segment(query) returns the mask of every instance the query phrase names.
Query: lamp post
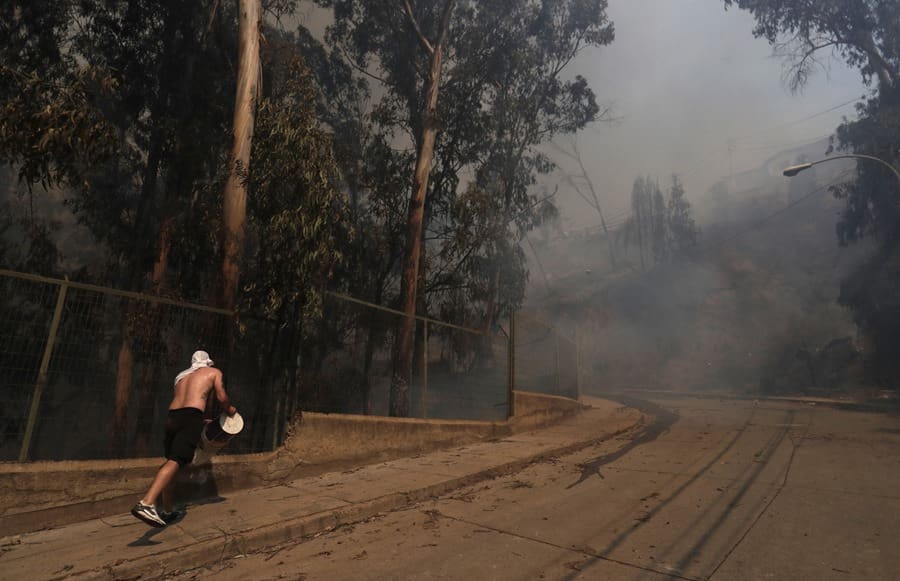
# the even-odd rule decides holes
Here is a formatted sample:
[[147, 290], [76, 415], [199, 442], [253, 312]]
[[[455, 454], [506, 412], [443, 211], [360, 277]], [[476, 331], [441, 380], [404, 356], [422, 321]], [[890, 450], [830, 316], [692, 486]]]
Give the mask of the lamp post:
[[891, 164], [884, 160], [873, 156], [858, 154], [845, 154], [826, 158], [812, 162], [794, 165], [788, 167], [783, 170], [783, 175], [787, 177], [792, 177], [805, 170], [819, 164], [834, 160], [850, 158], [865, 159], [877, 162], [885, 166], [890, 169], [900, 182], [900, 171]]

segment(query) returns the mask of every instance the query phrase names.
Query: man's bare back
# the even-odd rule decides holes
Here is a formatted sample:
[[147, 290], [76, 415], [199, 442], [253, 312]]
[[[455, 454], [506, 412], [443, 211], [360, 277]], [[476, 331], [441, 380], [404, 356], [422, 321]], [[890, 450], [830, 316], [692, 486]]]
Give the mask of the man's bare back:
[[180, 380], [175, 386], [173, 399], [168, 409], [172, 410], [189, 407], [205, 411], [208, 396], [211, 390], [215, 389], [217, 398], [226, 410], [229, 408], [228, 401], [224, 388], [221, 371], [211, 367], [205, 367], [196, 370]]

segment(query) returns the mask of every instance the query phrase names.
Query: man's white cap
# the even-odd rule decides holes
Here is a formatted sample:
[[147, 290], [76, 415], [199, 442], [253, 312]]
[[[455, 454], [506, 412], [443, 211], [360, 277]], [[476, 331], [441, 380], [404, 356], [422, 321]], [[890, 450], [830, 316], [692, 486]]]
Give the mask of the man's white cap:
[[191, 359], [192, 367], [197, 366], [210, 366], [214, 363], [207, 352], [203, 350], [199, 350], [194, 352]]
[[209, 356], [208, 352], [202, 350], [198, 350], [193, 353], [191, 360], [191, 367], [182, 371], [175, 377], [174, 383], [175, 387], [181, 379], [201, 368], [212, 366], [214, 362]]

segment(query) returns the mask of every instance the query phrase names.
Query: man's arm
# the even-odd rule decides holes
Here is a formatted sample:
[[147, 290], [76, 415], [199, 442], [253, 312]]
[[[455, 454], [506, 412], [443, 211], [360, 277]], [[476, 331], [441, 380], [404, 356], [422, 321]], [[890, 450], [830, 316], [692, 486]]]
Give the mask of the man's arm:
[[226, 411], [227, 415], [231, 416], [235, 414], [237, 410], [230, 402], [228, 395], [224, 387], [223, 376], [221, 372], [216, 372], [214, 380], [214, 389], [216, 398], [223, 409]]

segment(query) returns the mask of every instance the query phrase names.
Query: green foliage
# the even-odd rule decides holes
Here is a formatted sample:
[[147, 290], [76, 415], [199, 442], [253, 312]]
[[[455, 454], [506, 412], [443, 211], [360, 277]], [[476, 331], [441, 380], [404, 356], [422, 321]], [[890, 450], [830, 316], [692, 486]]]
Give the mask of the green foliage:
[[819, 0], [812, 2], [805, 0], [723, 0], [726, 7], [734, 6], [751, 12], [758, 22], [753, 35], [767, 39], [786, 60], [788, 82], [794, 88], [801, 88], [814, 68], [818, 51], [827, 51], [843, 60], [850, 67], [859, 69], [866, 84], [878, 78], [882, 85], [897, 84], [900, 79], [900, 43], [897, 39], [897, 28], [900, 21], [900, 4], [892, 0]]
[[19, 181], [30, 188], [37, 183], [46, 189], [58, 186], [79, 186], [83, 184], [85, 174], [93, 164], [104, 162], [117, 153], [117, 145], [112, 128], [92, 103], [93, 96], [108, 93], [115, 88], [115, 81], [103, 75], [96, 69], [80, 67], [58, 80], [46, 80], [36, 71], [17, 70], [6, 65], [0, 65], [0, 84], [11, 89], [0, 105], [0, 158], [16, 168]]
[[[465, 321], [470, 324], [477, 324], [469, 309], [471, 300], [484, 301], [492, 297], [502, 313], [514, 309], [524, 298], [524, 284], [525, 258], [515, 226], [507, 220], [502, 199], [473, 185], [455, 201], [451, 214], [454, 225], [451, 238], [446, 240], [434, 262], [444, 269], [432, 273], [427, 291], [443, 295], [444, 299], [440, 304], [440, 316], [446, 320]], [[546, 203], [545, 208], [548, 214], [554, 214], [556, 209]]]
[[[888, 247], [896, 245], [900, 220], [900, 185], [895, 175], [886, 168], [874, 162], [859, 160], [857, 168], [857, 179], [852, 183], [832, 188], [836, 196], [846, 202], [838, 227], [839, 239], [845, 244], [854, 242], [871, 235]], [[838, 128], [836, 146], [841, 149], [877, 157], [885, 160], [897, 167], [900, 156], [900, 92], [895, 94], [885, 91], [883, 96], [872, 99], [859, 109], [860, 117], [854, 121], [847, 121]]]
[[35, 184], [46, 188], [58, 186], [80, 186], [89, 167], [117, 153], [111, 127], [98, 108], [98, 100], [116, 89], [116, 80], [103, 70], [83, 61], [73, 47], [75, 34], [71, 24], [78, 11], [65, 2], [36, 1], [23, 3], [6, 0], [0, 6], [0, 35], [5, 39], [0, 51], [0, 153], [0, 159], [14, 167], [20, 180], [30, 190]]
[[881, 386], [895, 386], [900, 374], [900, 360], [897, 356], [897, 347], [900, 343], [900, 300], [897, 293], [897, 285], [900, 280], [900, 249], [895, 247], [888, 251], [879, 251], [842, 282], [839, 302], [851, 310], [854, 321], [867, 337], [863, 350], [866, 360], [866, 372], [870, 379]]
[[278, 69], [271, 75], [272, 95], [259, 103], [254, 141], [254, 152], [248, 183], [251, 194], [248, 205], [250, 220], [248, 235], [253, 242], [244, 267], [243, 310], [277, 320], [287, 305], [298, 305], [303, 315], [312, 315], [320, 309], [320, 293], [342, 255], [339, 242], [346, 242], [349, 236], [345, 198], [336, 189], [338, 171], [329, 135], [319, 126], [315, 111], [316, 93], [309, 70], [295, 54], [285, 61], [271, 64]]
[[[163, 222], [176, 218], [174, 241], [185, 242], [197, 226], [186, 224], [196, 183], [209, 179], [215, 172], [230, 115], [234, 91], [231, 62], [236, 29], [227, 9], [215, 0], [196, 2], [109, 2], [94, 0], [75, 3], [63, 2], [8, 3], [5, 9], [12, 17], [4, 22], [14, 40], [0, 48], [5, 65], [0, 72], [12, 90], [0, 93], [4, 124], [0, 133], [0, 157], [14, 165], [23, 183], [64, 188], [70, 208], [110, 252], [111, 273], [121, 286], [146, 289], [143, 279], [162, 250], [158, 236]], [[175, 252], [173, 256], [174, 268], [195, 269], [191, 254]], [[175, 249], [187, 246], [170, 242]]]
[[[56, 232], [58, 221], [32, 202], [42, 196], [55, 212], [69, 212], [92, 238], [90, 252], [106, 261], [76, 275], [109, 286], [204, 302], [213, 294], [221, 252], [218, 236], [234, 99], [237, 22], [234, 3], [211, 0], [84, 0], [77, 2], [0, 0], [0, 29], [8, 40], [0, 50], [0, 157], [34, 197], [1, 222], [0, 228], [28, 238], [28, 252], [16, 256], [15, 265], [39, 272], [63, 274], [66, 252], [82, 252]], [[400, 1], [320, 0], [336, 17], [323, 45], [302, 28], [295, 37], [266, 26], [262, 48], [263, 74], [250, 166], [238, 169], [248, 188], [247, 239], [241, 267], [243, 340], [231, 356], [261, 369], [254, 377], [260, 412], [269, 412], [290, 384], [295, 400], [303, 374], [325, 364], [329, 348], [348, 334], [350, 315], [315, 321], [325, 285], [384, 305], [396, 300], [413, 166], [422, 129], [428, 57]], [[557, 135], [576, 132], [603, 114], [586, 79], [568, 73], [568, 66], [581, 51], [606, 45], [614, 39], [604, 0], [521, 0], [497, 4], [460, 0], [454, 6], [439, 100], [439, 128], [425, 212], [426, 311], [489, 328], [522, 302], [528, 270], [520, 244], [527, 232], [557, 215], [551, 198], [536, 185], [555, 166], [539, 147]], [[97, 332], [132, 349], [134, 369], [149, 365], [149, 351], [165, 355], [180, 337], [173, 321], [154, 308], [131, 307], [98, 323]], [[413, 10], [425, 36], [433, 38], [443, 3], [416, 1]], [[263, 7], [274, 20], [297, 9], [297, 0], [272, 0]], [[382, 330], [353, 338], [372, 346]], [[115, 354], [120, 344], [84, 347]], [[17, 253], [0, 239], [0, 250]], [[273, 359], [292, 363], [273, 367]]]
[[[858, 69], [864, 82], [873, 87], [869, 99], [858, 108], [858, 119], [845, 121], [837, 130], [834, 148], [877, 157], [896, 167], [900, 166], [900, 3], [892, 0], [853, 1], [830, 0], [813, 4], [799, 0], [725, 0], [726, 7], [734, 5], [750, 11], [758, 21], [755, 35], [767, 38], [786, 57], [792, 87], [803, 87], [819, 50], [828, 49], [849, 66]], [[900, 184], [892, 173], [878, 164], [860, 160], [857, 167], [857, 179], [852, 183], [832, 188], [835, 195], [846, 202], [837, 228], [839, 238], [844, 245], [872, 236], [879, 244], [876, 256], [844, 280], [839, 302], [851, 309], [854, 319], [871, 344], [866, 353], [870, 377], [883, 385], [896, 384], [900, 379], [900, 369], [893, 362], [899, 360], [895, 329], [900, 313], [894, 297], [900, 281], [900, 272], [895, 267], [900, 229]]]
[[[896, 386], [900, 380], [900, 355], [897, 329], [900, 329], [900, 303], [895, 299], [900, 285], [900, 270], [897, 266], [900, 253], [900, 184], [894, 174], [879, 164], [860, 160], [857, 167], [857, 178], [854, 182], [833, 188], [835, 195], [845, 203], [837, 229], [841, 243], [847, 244], [870, 238], [878, 242], [874, 256], [843, 280], [839, 302], [849, 308], [857, 325], [867, 339], [868, 347], [865, 351], [867, 377], [881, 386]], [[861, 108], [859, 120], [845, 122], [837, 131], [838, 145], [843, 149], [875, 156], [890, 162], [896, 167], [900, 165], [900, 94], [896, 89], [883, 91]]]

